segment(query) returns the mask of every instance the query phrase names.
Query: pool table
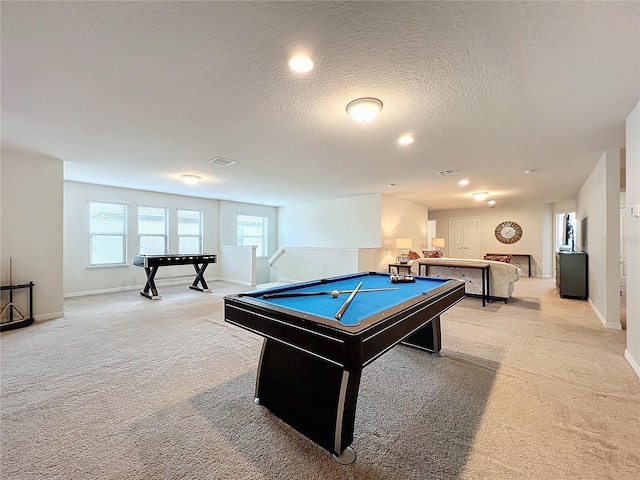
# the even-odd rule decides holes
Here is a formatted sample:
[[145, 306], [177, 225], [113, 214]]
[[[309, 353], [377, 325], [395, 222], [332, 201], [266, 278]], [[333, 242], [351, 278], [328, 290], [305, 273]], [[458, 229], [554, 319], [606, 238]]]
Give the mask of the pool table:
[[[255, 402], [266, 407], [274, 414], [331, 453], [337, 462], [347, 464], [355, 461], [355, 452], [350, 446], [353, 440], [356, 405], [362, 369], [397, 344], [402, 342], [435, 354], [440, 351], [440, 315], [464, 298], [464, 283], [454, 280], [415, 276], [415, 282], [391, 283], [389, 274], [370, 272], [353, 274], [232, 295], [224, 297], [224, 316], [226, 321], [264, 337], [255, 386]], [[361, 285], [339, 321], [334, 316], [361, 281]], [[331, 294], [335, 289], [340, 293], [336, 296]]]

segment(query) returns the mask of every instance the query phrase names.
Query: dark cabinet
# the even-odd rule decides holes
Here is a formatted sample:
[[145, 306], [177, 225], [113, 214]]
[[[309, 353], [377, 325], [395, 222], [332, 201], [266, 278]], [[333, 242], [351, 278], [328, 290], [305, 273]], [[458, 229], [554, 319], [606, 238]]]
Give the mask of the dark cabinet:
[[558, 252], [556, 258], [556, 286], [561, 297], [575, 297], [585, 299], [588, 297], [588, 257], [586, 253], [582, 252]]

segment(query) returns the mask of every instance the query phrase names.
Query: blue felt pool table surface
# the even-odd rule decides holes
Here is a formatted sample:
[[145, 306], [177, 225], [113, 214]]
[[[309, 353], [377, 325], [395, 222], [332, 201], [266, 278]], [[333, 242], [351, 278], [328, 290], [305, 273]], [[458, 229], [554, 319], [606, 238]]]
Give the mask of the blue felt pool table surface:
[[[302, 315], [307, 314], [334, 321], [344, 326], [355, 326], [359, 324], [365, 319], [377, 314], [401, 305], [403, 302], [427, 295], [450, 281], [446, 279], [423, 277], [413, 277], [416, 282], [398, 283], [391, 283], [389, 274], [365, 272], [329, 280], [320, 280], [265, 290], [259, 292], [251, 292], [251, 296], [262, 302], [296, 311]], [[341, 293], [337, 298], [333, 298], [331, 294], [319, 295], [306, 295], [275, 298], [262, 298], [263, 294], [280, 293], [329, 292], [333, 290], [354, 290], [362, 280], [361, 289], [394, 288], [389, 290], [370, 292], [360, 292], [356, 294], [339, 322], [335, 319], [335, 315], [350, 295], [349, 293]]]

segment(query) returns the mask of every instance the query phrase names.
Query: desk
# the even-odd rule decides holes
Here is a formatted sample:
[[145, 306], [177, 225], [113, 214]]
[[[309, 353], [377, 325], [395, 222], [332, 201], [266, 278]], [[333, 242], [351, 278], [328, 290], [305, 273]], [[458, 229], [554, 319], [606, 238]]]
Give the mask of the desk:
[[454, 268], [461, 276], [467, 280], [474, 286], [475, 286], [460, 269], [468, 268], [481, 270], [482, 280], [481, 294], [480, 295], [482, 299], [482, 306], [485, 307], [487, 301], [490, 301], [490, 285], [489, 272], [490, 266], [488, 263], [479, 261], [477, 262], [456, 262], [455, 260], [447, 261], [440, 259], [430, 264], [429, 259], [421, 259], [418, 265], [418, 273], [421, 277], [424, 269], [424, 276], [429, 276], [429, 266], [445, 267], [445, 269], [438, 276], [442, 275], [444, 273], [450, 268]]
[[405, 271], [407, 275], [411, 275], [411, 265], [409, 264], [396, 263], [392, 263], [388, 265], [388, 272], [389, 274], [393, 273], [391, 268], [395, 268], [398, 275], [402, 274], [403, 271]]
[[200, 291], [210, 291], [204, 277], [204, 273], [209, 263], [216, 263], [216, 255], [203, 254], [191, 255], [172, 254], [170, 255], [137, 255], [133, 257], [133, 265], [144, 267], [147, 279], [144, 289], [140, 294], [150, 299], [160, 299], [162, 298], [158, 293], [155, 283], [155, 276], [160, 266], [183, 265], [193, 264], [196, 273], [196, 277], [190, 288]]
[[521, 264], [518, 262], [514, 260], [514, 263], [524, 270], [528, 273], [528, 277], [531, 278], [531, 254], [522, 254], [500, 253], [487, 253], [484, 255], [493, 256], [507, 256], [516, 257], [526, 257], [528, 261], [528, 268], [526, 268]]
[[[440, 352], [440, 315], [464, 298], [464, 284], [458, 281], [433, 278], [418, 278], [412, 283], [391, 283], [388, 274], [365, 272], [224, 297], [225, 321], [265, 337], [257, 373], [255, 393], [256, 402], [266, 407], [274, 414], [332, 454], [337, 462], [347, 464], [355, 461], [355, 453], [350, 446], [353, 440], [356, 405], [362, 369], [400, 342], [434, 353]], [[381, 288], [398, 288], [394, 290], [357, 293], [339, 323], [334, 317], [347, 298], [349, 293], [341, 293], [336, 299], [330, 294], [318, 294], [277, 298], [263, 298], [271, 294], [294, 294], [354, 289], [362, 281], [362, 289]]]

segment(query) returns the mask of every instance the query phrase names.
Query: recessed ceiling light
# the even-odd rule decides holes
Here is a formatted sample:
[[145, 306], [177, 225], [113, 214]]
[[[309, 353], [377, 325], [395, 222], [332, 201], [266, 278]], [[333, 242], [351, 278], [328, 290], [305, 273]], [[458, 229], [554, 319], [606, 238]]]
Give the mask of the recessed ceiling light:
[[197, 184], [201, 179], [201, 177], [196, 175], [188, 174], [183, 174], [185, 175], [181, 175], [182, 180], [187, 184], [192, 185]]
[[459, 185], [464, 186], [468, 185], [469, 184], [469, 180], [468, 179], [464, 179], [460, 181], [459, 180]]
[[354, 121], [364, 123], [369, 122], [375, 119], [383, 106], [382, 102], [375, 98], [368, 97], [364, 98], [360, 98], [352, 101], [345, 108]]
[[392, 188], [396, 186], [397, 185], [393, 183], [389, 183], [387, 186], [390, 188]]
[[403, 135], [398, 139], [398, 143], [401, 145], [408, 145], [414, 142], [414, 138], [412, 135], [408, 134], [404, 135]]
[[307, 73], [313, 69], [314, 65], [313, 61], [309, 57], [305, 55], [297, 55], [290, 59], [289, 64], [290, 69], [296, 72], [301, 73]]
[[530, 174], [536, 171], [534, 170], [536, 169], [526, 169], [528, 170], [524, 170], [524, 174]]
[[481, 201], [486, 199], [489, 195], [489, 193], [487, 192], [476, 192], [472, 194], [472, 195], [475, 199]]
[[488, 203], [491, 207], [492, 206], [496, 204], [496, 201], [494, 200], [490, 200], [489, 199]]

